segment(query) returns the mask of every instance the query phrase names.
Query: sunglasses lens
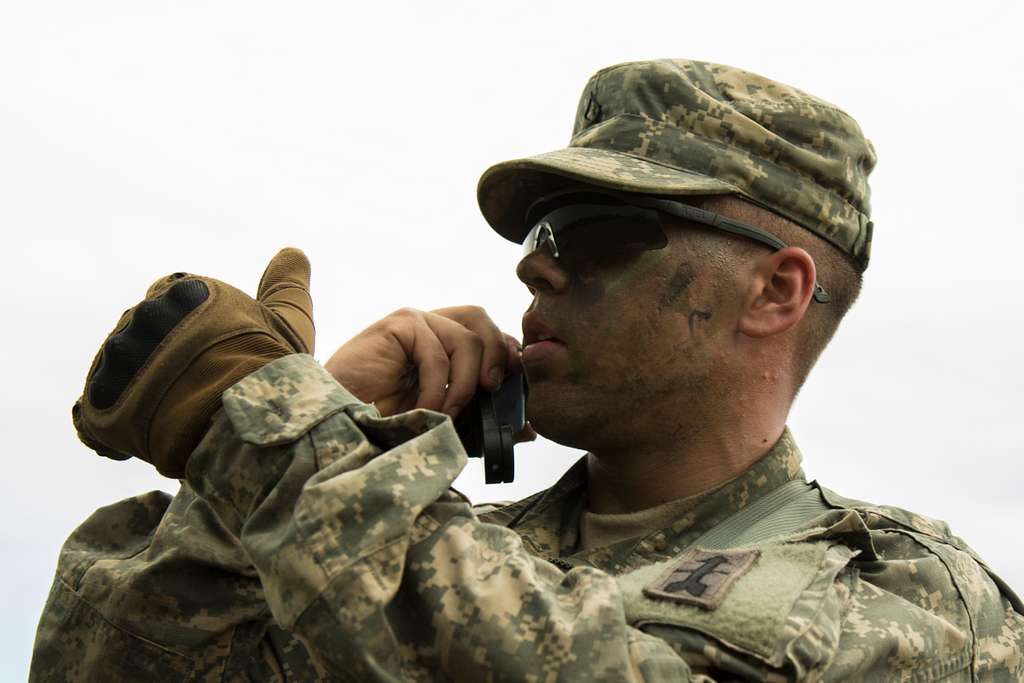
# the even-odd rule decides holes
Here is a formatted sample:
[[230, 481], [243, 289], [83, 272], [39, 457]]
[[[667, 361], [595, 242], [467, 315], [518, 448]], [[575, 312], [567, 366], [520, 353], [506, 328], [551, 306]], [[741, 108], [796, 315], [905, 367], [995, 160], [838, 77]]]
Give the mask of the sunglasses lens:
[[524, 258], [533, 252], [546, 246], [550, 248], [552, 255], [558, 258], [558, 250], [554, 238], [554, 234], [552, 226], [547, 221], [540, 221], [527, 235], [523, 243], [523, 249], [522, 256]]
[[639, 252], [662, 248], [668, 244], [657, 212], [630, 207], [588, 206], [572, 205], [551, 212], [538, 222], [524, 240], [524, 256], [544, 247], [568, 270], [582, 274], [597, 268], [635, 257]]

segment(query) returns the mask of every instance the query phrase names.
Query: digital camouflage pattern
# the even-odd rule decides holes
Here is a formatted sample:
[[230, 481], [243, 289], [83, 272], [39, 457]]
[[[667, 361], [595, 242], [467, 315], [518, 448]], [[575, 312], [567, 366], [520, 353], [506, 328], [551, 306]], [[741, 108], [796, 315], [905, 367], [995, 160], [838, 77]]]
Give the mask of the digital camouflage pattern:
[[257, 680], [680, 681], [887, 680], [1018, 681], [1024, 677], [1024, 620], [976, 556], [942, 524], [901, 510], [850, 501], [823, 490], [829, 510], [792, 535], [755, 544], [757, 558], [713, 610], [648, 597], [643, 591], [703, 532], [787, 482], [802, 477], [799, 452], [788, 433], [745, 474], [702, 497], [693, 510], [668, 528], [606, 548], [576, 553], [586, 471], [577, 464], [550, 490], [481, 517], [449, 486], [466, 461], [450, 420], [438, 413], [417, 410], [385, 419], [347, 392], [308, 356], [292, 355], [267, 365], [226, 392], [223, 409], [190, 461], [186, 480], [173, 500], [156, 492], [101, 509], [74, 532], [61, 553], [56, 580], [42, 617], [32, 664], [31, 680]]
[[657, 60], [619, 64], [595, 73], [582, 91], [569, 148], [491, 166], [479, 180], [478, 195], [481, 211], [491, 226], [505, 238], [521, 243], [531, 226], [525, 224], [526, 209], [538, 198], [569, 184], [589, 184], [630, 192], [664, 195], [734, 194], [791, 219], [839, 247], [863, 269], [868, 266], [871, 238], [869, 176], [877, 157], [855, 120], [832, 104], [787, 85], [734, 67], [689, 60]]

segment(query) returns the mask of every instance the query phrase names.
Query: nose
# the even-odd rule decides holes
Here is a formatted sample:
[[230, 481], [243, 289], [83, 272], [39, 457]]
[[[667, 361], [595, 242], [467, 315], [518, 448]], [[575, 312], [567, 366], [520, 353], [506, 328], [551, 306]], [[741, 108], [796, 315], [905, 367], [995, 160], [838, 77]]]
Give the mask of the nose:
[[542, 291], [550, 293], [558, 293], [563, 291], [568, 287], [570, 280], [570, 275], [552, 255], [549, 247], [545, 246], [525, 256], [518, 264], [516, 270], [517, 277], [533, 291]]

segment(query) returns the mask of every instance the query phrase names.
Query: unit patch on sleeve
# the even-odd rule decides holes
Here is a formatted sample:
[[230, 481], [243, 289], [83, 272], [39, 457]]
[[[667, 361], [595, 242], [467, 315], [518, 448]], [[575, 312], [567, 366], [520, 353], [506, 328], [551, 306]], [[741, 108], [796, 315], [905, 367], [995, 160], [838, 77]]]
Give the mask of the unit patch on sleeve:
[[731, 585], [750, 568], [760, 553], [755, 549], [739, 549], [705, 550], [698, 548], [689, 548], [663, 573], [654, 581], [643, 588], [643, 593], [651, 598], [669, 600], [680, 603], [695, 605], [707, 610], [714, 610], [720, 605]]

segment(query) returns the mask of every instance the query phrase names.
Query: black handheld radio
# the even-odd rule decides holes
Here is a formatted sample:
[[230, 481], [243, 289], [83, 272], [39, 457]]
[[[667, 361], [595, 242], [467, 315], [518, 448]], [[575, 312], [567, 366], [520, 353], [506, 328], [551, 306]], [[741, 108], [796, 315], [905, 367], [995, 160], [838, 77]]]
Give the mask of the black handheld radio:
[[469, 457], [482, 457], [484, 461], [485, 480], [486, 484], [511, 482], [514, 478], [514, 438], [526, 426], [525, 401], [528, 389], [524, 374], [514, 374], [507, 377], [496, 391], [480, 390], [455, 419], [456, 430]]

